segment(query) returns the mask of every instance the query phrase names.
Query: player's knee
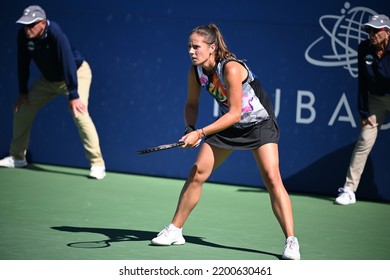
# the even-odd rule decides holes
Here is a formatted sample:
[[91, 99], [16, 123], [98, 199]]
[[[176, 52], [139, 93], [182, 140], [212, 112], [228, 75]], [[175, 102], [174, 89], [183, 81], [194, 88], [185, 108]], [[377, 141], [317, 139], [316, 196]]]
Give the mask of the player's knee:
[[208, 176], [206, 172], [196, 164], [194, 164], [190, 170], [189, 177], [190, 180], [196, 181], [202, 183], [207, 180]]
[[282, 182], [282, 180], [279, 172], [266, 172], [263, 176], [263, 181], [269, 191], [276, 188], [281, 185], [283, 185]]

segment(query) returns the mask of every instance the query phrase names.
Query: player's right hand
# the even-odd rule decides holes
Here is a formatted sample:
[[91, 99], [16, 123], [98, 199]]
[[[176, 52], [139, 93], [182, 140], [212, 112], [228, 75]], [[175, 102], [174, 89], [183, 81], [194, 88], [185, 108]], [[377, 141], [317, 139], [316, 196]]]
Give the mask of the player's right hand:
[[371, 125], [372, 127], [376, 127], [378, 126], [378, 122], [377, 124], [375, 118], [374, 120], [371, 116], [369, 117], [361, 120], [361, 125], [362, 127], [366, 125]]

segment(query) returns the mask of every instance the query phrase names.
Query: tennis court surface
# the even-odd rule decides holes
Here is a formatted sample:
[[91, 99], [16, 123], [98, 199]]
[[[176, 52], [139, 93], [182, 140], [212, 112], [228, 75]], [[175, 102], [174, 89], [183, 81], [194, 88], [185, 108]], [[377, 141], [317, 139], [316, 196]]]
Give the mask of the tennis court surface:
[[[98, 181], [86, 178], [89, 170], [32, 163], [27, 169], [0, 169], [0, 260], [280, 260], [284, 238], [271, 210], [268, 193], [262, 189], [210, 183], [205, 184], [201, 200], [184, 227], [183, 233], [187, 243], [182, 246], [159, 247], [150, 245], [150, 240], [170, 222], [184, 180], [161, 178], [110, 172], [104, 180]], [[300, 241], [302, 260], [390, 260], [390, 204], [357, 200], [356, 204], [349, 206], [333, 205], [333, 197], [323, 197], [300, 194], [290, 194], [294, 210], [296, 234]], [[329, 186], [336, 194], [338, 186]]]

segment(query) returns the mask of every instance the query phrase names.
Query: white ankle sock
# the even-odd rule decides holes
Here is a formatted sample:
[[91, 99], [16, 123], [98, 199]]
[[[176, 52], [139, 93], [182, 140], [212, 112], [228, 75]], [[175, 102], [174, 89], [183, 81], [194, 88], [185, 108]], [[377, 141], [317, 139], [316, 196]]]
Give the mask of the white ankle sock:
[[181, 231], [182, 229], [177, 227], [171, 223], [168, 225], [169, 230], [170, 229]]

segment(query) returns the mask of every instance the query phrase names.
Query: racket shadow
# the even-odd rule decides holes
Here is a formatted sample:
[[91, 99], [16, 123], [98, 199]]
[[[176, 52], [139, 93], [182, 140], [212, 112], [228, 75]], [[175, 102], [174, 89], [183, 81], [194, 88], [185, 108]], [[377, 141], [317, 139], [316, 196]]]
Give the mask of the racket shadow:
[[51, 227], [52, 229], [60, 231], [70, 232], [77, 233], [79, 232], [100, 234], [106, 236], [107, 238], [100, 240], [78, 242], [74, 242], [66, 244], [68, 247], [77, 248], [89, 249], [98, 248], [103, 248], [110, 247], [113, 243], [117, 242], [132, 241], [145, 241], [149, 240], [154, 237], [154, 233], [146, 231], [138, 230], [115, 229], [105, 228], [92, 228], [78, 227], [62, 226], [57, 227]]
[[[74, 242], [66, 244], [69, 247], [75, 248], [90, 249], [106, 248], [111, 246], [113, 243], [120, 242], [149, 241], [155, 237], [156, 237], [157, 232], [139, 230], [123, 229], [101, 228], [72, 227], [72, 226], [59, 226], [55, 227], [50, 227], [54, 230], [77, 233], [79, 232], [100, 234], [108, 237], [102, 240], [94, 241]], [[269, 252], [246, 248], [230, 246], [215, 243], [206, 241], [203, 237], [184, 235], [186, 242], [202, 246], [231, 250], [235, 250], [268, 255], [274, 256], [276, 258], [281, 260], [282, 258], [280, 254], [276, 254]], [[149, 244], [149, 246], [154, 246], [156, 245]]]

